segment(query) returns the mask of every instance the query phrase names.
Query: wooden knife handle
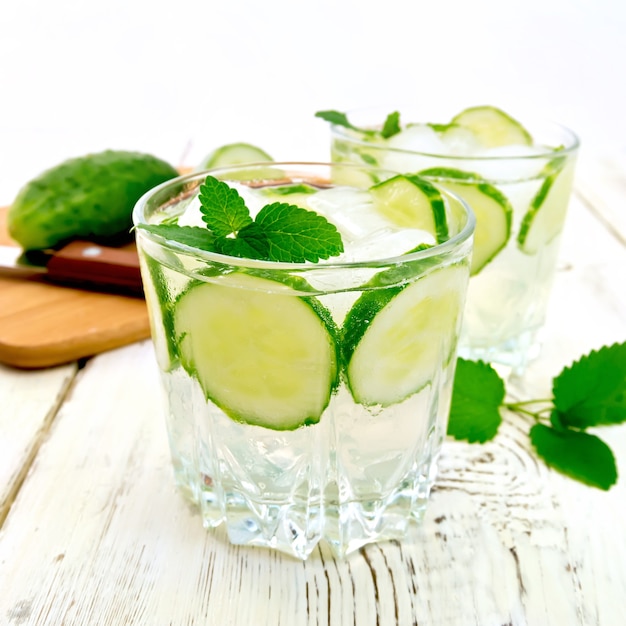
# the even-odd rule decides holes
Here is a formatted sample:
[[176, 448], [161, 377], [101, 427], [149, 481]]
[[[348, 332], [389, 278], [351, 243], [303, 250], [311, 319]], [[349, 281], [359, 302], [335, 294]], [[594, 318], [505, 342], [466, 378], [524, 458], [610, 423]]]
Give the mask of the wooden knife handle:
[[90, 242], [82, 241], [73, 241], [53, 254], [47, 265], [49, 279], [57, 282], [79, 284], [101, 288], [108, 288], [112, 291], [118, 291], [139, 295], [143, 294], [143, 290], [138, 255], [135, 249], [112, 248]]

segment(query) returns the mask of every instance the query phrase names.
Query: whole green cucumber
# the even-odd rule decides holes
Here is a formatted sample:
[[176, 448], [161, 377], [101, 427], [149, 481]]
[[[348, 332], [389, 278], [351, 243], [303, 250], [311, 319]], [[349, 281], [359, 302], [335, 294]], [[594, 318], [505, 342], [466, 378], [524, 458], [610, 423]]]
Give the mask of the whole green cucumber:
[[176, 169], [166, 162], [152, 155], [136, 152], [108, 150], [70, 159], [42, 173], [22, 187], [8, 213], [7, 222], [9, 234], [26, 250], [47, 248], [69, 239], [94, 237], [99, 238], [115, 236], [130, 231], [132, 224], [131, 215], [135, 203], [146, 191], [165, 181], [178, 176]]

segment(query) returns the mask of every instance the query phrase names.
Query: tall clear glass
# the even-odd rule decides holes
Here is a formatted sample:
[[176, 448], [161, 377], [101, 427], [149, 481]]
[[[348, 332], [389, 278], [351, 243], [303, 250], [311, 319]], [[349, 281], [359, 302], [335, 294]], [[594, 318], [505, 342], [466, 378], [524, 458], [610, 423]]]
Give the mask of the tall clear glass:
[[[518, 118], [532, 138], [532, 145], [513, 145], [480, 150], [457, 128], [443, 126], [446, 136], [443, 141], [437, 126], [426, 128], [427, 123], [450, 120], [444, 115], [408, 107], [399, 111], [403, 125], [413, 125], [387, 140], [374, 135], [368, 136], [341, 125], [331, 125], [331, 159], [337, 162], [365, 163], [405, 173], [417, 173], [450, 189], [465, 199], [476, 214], [475, 247], [463, 329], [459, 350], [462, 356], [500, 364], [520, 375], [531, 360], [540, 353], [541, 329], [544, 323], [551, 287], [556, 270], [561, 234], [571, 193], [579, 141], [572, 131], [556, 123], [530, 118]], [[379, 129], [390, 110], [364, 109], [347, 113], [350, 123], [358, 129]]]
[[[421, 519], [435, 475], [438, 454], [446, 429], [473, 242], [474, 217], [464, 201], [441, 188], [449, 230], [448, 240], [398, 256], [398, 243], [410, 229], [382, 229], [374, 210], [369, 233], [362, 215], [372, 209], [369, 189], [373, 174], [379, 182], [395, 175], [389, 171], [346, 165], [301, 163], [268, 163], [220, 169], [181, 177], [153, 189], [136, 204], [134, 219], [155, 349], [165, 391], [166, 422], [177, 485], [199, 508], [206, 528], [225, 524], [232, 543], [272, 547], [305, 560], [320, 541], [325, 540], [340, 557], [370, 542], [404, 537], [411, 522]], [[190, 247], [144, 229], [143, 225], [186, 223], [207, 174], [235, 187], [250, 205], [262, 195], [268, 201], [281, 200], [324, 214], [341, 232], [346, 249], [345, 255], [316, 263], [292, 263], [252, 260]]]

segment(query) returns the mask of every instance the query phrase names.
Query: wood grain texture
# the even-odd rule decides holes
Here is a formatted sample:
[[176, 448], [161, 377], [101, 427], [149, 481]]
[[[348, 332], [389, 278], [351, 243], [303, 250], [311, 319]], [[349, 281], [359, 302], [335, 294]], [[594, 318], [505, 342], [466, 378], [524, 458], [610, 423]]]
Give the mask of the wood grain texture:
[[[596, 492], [553, 474], [528, 453], [527, 423], [511, 415], [496, 440], [482, 447], [447, 441], [441, 461], [441, 474], [423, 525], [414, 529], [406, 542], [369, 546], [344, 561], [336, 561], [323, 546], [303, 563], [267, 550], [229, 546], [222, 530], [205, 532], [195, 511], [184, 502], [173, 487], [150, 345], [140, 344], [96, 357], [81, 373], [69, 401], [65, 403], [4, 525], [0, 546], [0, 613], [11, 624], [293, 624], [435, 624], [439, 625], [608, 624], [621, 613], [626, 584], [626, 548], [620, 535], [626, 491], [622, 483], [608, 493]], [[626, 436], [617, 428], [606, 438], [622, 460], [626, 455]]]
[[577, 187], [579, 195], [583, 198], [590, 210], [599, 217], [609, 231], [626, 246], [626, 212], [623, 207], [626, 196], [626, 149], [616, 150], [610, 154], [605, 153], [586, 156], [584, 151], [581, 155], [581, 161], [577, 176]]
[[[29, 368], [40, 368], [62, 364], [141, 340], [149, 337], [149, 324], [146, 306], [143, 299], [112, 294], [106, 294], [35, 282], [0, 277], [0, 362], [16, 367]], [[5, 229], [6, 209], [0, 209], [0, 244], [12, 243]]]
[[[223, 530], [205, 531], [195, 510], [183, 501], [173, 484], [152, 345], [142, 342], [96, 356], [80, 370], [44, 441], [0, 531], [0, 624], [17, 625], [187, 626], [204, 624], [290, 626], [617, 626], [623, 622], [623, 600], [626, 595], [626, 426], [603, 428], [601, 437], [613, 448], [622, 478], [608, 493], [594, 490], [558, 475], [535, 458], [528, 441], [529, 420], [509, 413], [496, 439], [482, 446], [447, 440], [442, 451], [439, 477], [423, 524], [413, 529], [406, 541], [369, 546], [338, 562], [323, 545], [304, 563], [269, 550], [230, 546]], [[581, 194], [572, 203], [546, 327], [544, 352], [523, 378], [509, 381], [510, 394], [521, 399], [549, 395], [551, 378], [583, 352], [626, 338], [626, 307], [623, 273], [626, 262], [626, 247]], [[16, 398], [27, 392], [36, 373], [25, 373], [11, 392]], [[54, 401], [43, 396], [37, 403], [42, 411]]]
[[28, 373], [0, 365], [0, 476], [0, 525], [8, 513], [11, 504], [24, 479], [32, 461], [46, 436], [49, 427], [77, 370], [76, 363], [34, 373]]

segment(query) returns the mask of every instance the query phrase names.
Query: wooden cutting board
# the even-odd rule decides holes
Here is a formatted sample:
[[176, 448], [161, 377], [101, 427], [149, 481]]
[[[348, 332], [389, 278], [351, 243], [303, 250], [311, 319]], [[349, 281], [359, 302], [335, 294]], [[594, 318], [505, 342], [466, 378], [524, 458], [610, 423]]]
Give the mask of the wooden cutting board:
[[[40, 368], [52, 366], [87, 357], [149, 337], [149, 325], [146, 305], [143, 299], [120, 295], [98, 293], [26, 280], [0, 277], [0, 362], [20, 368]], [[0, 245], [17, 245], [10, 238], [6, 229], [7, 208], [0, 208]]]

